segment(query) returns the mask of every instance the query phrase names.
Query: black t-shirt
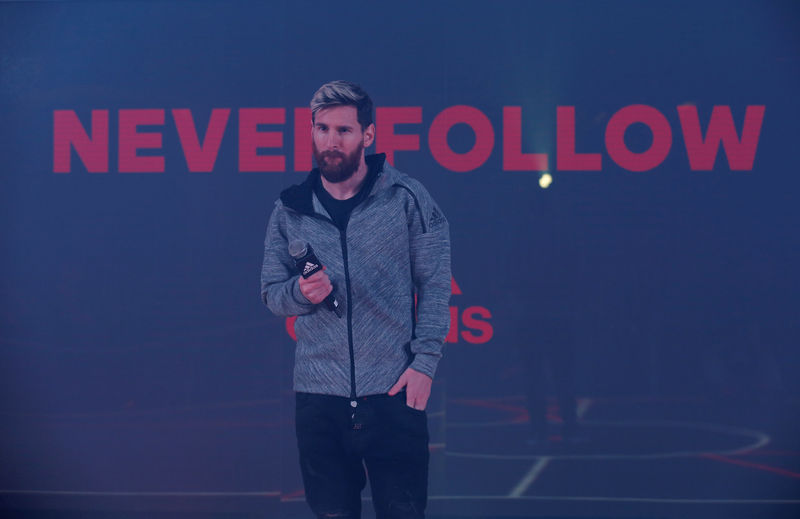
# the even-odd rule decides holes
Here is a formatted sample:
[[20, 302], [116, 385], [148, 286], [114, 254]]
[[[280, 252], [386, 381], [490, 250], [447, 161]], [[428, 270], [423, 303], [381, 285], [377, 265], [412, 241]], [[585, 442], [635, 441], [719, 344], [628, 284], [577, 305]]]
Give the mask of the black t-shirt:
[[343, 200], [339, 200], [331, 196], [325, 189], [319, 176], [314, 187], [315, 193], [337, 227], [343, 231], [346, 229], [349, 218], [352, 211], [361, 201], [363, 201], [371, 190], [381, 168], [368, 161], [368, 169], [367, 174], [358, 193], [350, 198]]

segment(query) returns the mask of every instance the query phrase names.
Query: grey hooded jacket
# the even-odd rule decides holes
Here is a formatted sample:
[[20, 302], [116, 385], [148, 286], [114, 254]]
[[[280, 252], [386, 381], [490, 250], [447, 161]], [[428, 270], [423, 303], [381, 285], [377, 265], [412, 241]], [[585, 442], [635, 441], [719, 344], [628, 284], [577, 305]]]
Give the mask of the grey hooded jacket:
[[[283, 190], [271, 215], [267, 229], [261, 277], [261, 298], [277, 316], [298, 316], [294, 326], [297, 337], [294, 374], [294, 391], [351, 397], [387, 393], [408, 366], [433, 378], [450, 322], [449, 301], [451, 285], [449, 227], [446, 219], [423, 185], [385, 163], [385, 154], [366, 156], [369, 167], [378, 167], [379, 173], [368, 196], [353, 209], [345, 231], [339, 231], [312, 190], [320, 172], [313, 170], [304, 183]], [[334, 286], [334, 295], [344, 311], [340, 319], [323, 304], [313, 305], [300, 292], [295, 264], [288, 252], [288, 244], [294, 240], [301, 240], [310, 244]]]

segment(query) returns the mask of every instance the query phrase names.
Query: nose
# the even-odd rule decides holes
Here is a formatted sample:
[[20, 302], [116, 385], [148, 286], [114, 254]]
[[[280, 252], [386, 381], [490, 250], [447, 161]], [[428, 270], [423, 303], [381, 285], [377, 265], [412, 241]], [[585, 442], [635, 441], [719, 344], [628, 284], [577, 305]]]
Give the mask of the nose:
[[327, 149], [332, 150], [338, 150], [341, 144], [341, 137], [334, 131], [327, 132], [325, 144]]

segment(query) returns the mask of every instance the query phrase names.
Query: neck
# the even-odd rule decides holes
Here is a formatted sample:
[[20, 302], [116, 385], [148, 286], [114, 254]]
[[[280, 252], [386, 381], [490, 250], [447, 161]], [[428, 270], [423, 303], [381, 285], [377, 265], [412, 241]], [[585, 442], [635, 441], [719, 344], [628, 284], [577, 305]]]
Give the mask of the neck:
[[322, 176], [320, 177], [324, 189], [334, 198], [338, 200], [343, 200], [348, 199], [356, 195], [359, 191], [364, 182], [368, 169], [363, 154], [362, 155], [359, 166], [355, 173], [348, 179], [342, 182], [336, 183], [330, 183]]

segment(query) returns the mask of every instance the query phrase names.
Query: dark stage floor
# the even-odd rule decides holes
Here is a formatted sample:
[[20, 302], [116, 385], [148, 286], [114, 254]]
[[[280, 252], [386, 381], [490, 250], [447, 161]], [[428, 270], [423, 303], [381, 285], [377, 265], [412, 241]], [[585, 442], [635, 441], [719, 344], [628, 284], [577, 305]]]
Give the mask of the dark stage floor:
[[[528, 442], [528, 416], [521, 396], [488, 397], [452, 398], [428, 410], [431, 438], [431, 479], [428, 517], [439, 519], [466, 517], [676, 518], [689, 517], [800, 517], [800, 402], [686, 398], [579, 398], [580, 429], [574, 438], [564, 438], [555, 412], [549, 417], [549, 437], [533, 445]], [[296, 464], [289, 398], [154, 410], [125, 409], [118, 412], [63, 415], [4, 415], [2, 423], [2, 469], [0, 473], [0, 510], [2, 517], [175, 518], [309, 517]], [[374, 517], [366, 488], [364, 518]]]

